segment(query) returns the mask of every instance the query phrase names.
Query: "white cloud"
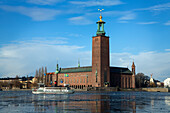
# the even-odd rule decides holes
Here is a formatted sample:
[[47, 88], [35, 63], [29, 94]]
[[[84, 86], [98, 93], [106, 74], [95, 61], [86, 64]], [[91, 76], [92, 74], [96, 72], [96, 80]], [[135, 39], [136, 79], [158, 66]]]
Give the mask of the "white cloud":
[[[61, 67], [73, 66], [77, 66], [77, 62], [79, 57], [81, 61], [81, 65], [90, 65], [90, 53], [92, 53], [87, 51], [81, 52], [81, 50], [82, 46], [73, 46], [64, 44], [67, 43], [66, 39], [58, 38], [50, 41], [41, 39], [41, 40], [24, 41], [12, 44], [6, 45], [0, 48], [0, 68], [1, 68], [0, 72], [0, 76], [11, 76], [15, 77], [17, 75], [25, 75], [30, 74], [28, 75], [35, 73], [35, 70], [43, 66], [47, 66], [48, 67], [48, 71], [55, 71], [55, 68], [57, 60], [60, 64]], [[50, 43], [54, 41], [56, 41], [56, 43]]]
[[33, 20], [37, 21], [41, 21], [50, 20], [54, 19], [55, 16], [61, 13], [59, 12], [61, 11], [51, 9], [43, 8], [35, 8], [37, 7], [31, 8], [20, 6], [6, 6], [2, 5], [4, 6], [0, 6], [0, 8], [6, 11], [15, 12], [31, 17]]
[[136, 18], [136, 14], [132, 13], [127, 13], [127, 14], [123, 16], [120, 18], [118, 19], [121, 20], [132, 20]]
[[139, 24], [155, 24], [159, 22], [138, 22], [140, 23], [136, 23]]
[[165, 49], [165, 51], [170, 51], [170, 49]]
[[170, 69], [169, 71], [170, 63], [170, 52], [164, 52], [161, 53], [157, 52], [140, 52], [140, 53], [135, 55], [128, 53], [112, 53], [111, 56], [111, 65], [118, 66], [128, 66], [131, 70], [131, 67], [133, 59], [134, 59], [136, 65], [137, 71], [137, 72], [141, 72], [149, 76], [150, 76], [151, 73], [155, 74], [153, 76], [155, 79], [162, 80], [162, 81], [168, 77], [170, 76]]
[[163, 24], [166, 25], [168, 25], [166, 26], [170, 25], [170, 21], [167, 22]]
[[86, 25], [94, 23], [86, 18], [87, 17], [81, 16], [77, 16], [79, 17], [75, 17], [69, 18], [70, 23], [77, 25]]
[[163, 4], [157, 5], [150, 7], [146, 8], [136, 9], [134, 10], [149, 10], [158, 11], [170, 9], [170, 3], [167, 3]]
[[128, 21], [118, 21], [118, 23], [128, 23]]
[[[130, 19], [131, 20], [132, 20], [136, 18], [136, 13], [135, 13], [131, 11], [104, 11], [106, 12], [102, 12], [103, 17], [117, 17], [118, 18], [118, 22], [121, 23], [128, 23]], [[86, 13], [87, 16], [91, 17], [95, 15], [96, 15], [95, 18], [98, 14], [99, 16], [99, 13]]]
[[[1, 78], [2, 76], [3, 75], [16, 77], [14, 76], [19, 75], [25, 75], [30, 74], [28, 75], [35, 73], [35, 70], [41, 67], [42, 66], [47, 66], [49, 72], [50, 71], [55, 71], [55, 67], [58, 59], [59, 64], [62, 68], [65, 67], [73, 67], [77, 66], [77, 62], [80, 57], [81, 65], [82, 66], [91, 66], [91, 51], [82, 51], [83, 46], [68, 45], [67, 41], [69, 41], [67, 39], [63, 38], [56, 38], [55, 40], [50, 40], [52, 41], [42, 39], [38, 39], [27, 41], [23, 41], [16, 43], [2, 46], [0, 49], [0, 69], [1, 67], [0, 74]], [[128, 66], [130, 70], [132, 68], [131, 67], [133, 59], [134, 59], [136, 66], [137, 72], [142, 72], [147, 75], [154, 74], [153, 76], [154, 78], [159, 80], [163, 80], [170, 76], [170, 69], [169, 71], [170, 63], [170, 53], [169, 49], [166, 49], [167, 52], [156, 52], [152, 51], [148, 52], [140, 52], [139, 54], [123, 53], [112, 53], [110, 59], [111, 57], [111, 66], [123, 67], [127, 67]], [[53, 42], [54, 41], [54, 43], [50, 43]]]
[[70, 1], [71, 4], [79, 5], [86, 6], [110, 6], [123, 4], [124, 3], [119, 0], [101, 0], [97, 1], [95, 0], [91, 0], [89, 1]]
[[57, 3], [65, 1], [66, 0], [27, 0], [28, 4], [29, 3], [40, 5], [53, 5]]

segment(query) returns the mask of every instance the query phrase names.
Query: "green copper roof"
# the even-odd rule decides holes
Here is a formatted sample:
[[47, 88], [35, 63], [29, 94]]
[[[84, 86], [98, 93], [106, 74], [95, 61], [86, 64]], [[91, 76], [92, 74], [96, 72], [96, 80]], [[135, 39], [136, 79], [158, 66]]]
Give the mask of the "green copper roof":
[[68, 68], [62, 68], [59, 73], [69, 73], [82, 72], [91, 72], [92, 71], [92, 67], [90, 66], [86, 67], [82, 67]]
[[132, 74], [132, 73], [128, 68], [116, 67], [110, 67], [110, 72], [113, 73], [117, 73], [128, 74]]
[[[83, 72], [92, 72], [92, 66], [87, 66], [89, 67], [81, 67], [67, 68], [61, 68], [61, 69], [59, 73], [70, 73]], [[128, 74], [132, 74], [132, 73], [128, 68], [116, 67], [110, 67], [110, 72], [113, 73], [117, 73]]]

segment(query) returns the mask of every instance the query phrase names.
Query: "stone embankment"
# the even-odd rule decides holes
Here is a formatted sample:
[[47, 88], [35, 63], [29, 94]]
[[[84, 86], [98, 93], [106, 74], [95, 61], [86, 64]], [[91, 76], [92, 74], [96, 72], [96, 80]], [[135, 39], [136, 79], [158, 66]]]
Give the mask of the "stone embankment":
[[128, 89], [124, 89], [120, 88], [119, 91], [141, 91], [154, 92], [170, 92], [170, 88], [140, 88]]
[[87, 87], [89, 88], [79, 89], [74, 89], [72, 90], [79, 91], [140, 91], [155, 92], [170, 92], [170, 87], [169, 89], [167, 88], [141, 88], [127, 89], [120, 88], [114, 87]]
[[170, 92], [170, 88], [142, 88], [143, 91], [154, 92]]

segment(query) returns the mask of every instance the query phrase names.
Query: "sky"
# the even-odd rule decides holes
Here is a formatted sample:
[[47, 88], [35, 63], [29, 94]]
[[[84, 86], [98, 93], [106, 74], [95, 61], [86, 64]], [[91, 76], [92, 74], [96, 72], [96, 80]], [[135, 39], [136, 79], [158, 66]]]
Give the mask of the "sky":
[[170, 2], [169, 0], [0, 0], [0, 77], [14, 77], [17, 75], [21, 76], [30, 75], [28, 76], [35, 75], [35, 71], [43, 66], [43, 67], [47, 67], [48, 72], [54, 72], [58, 61], [60, 68], [73, 67], [78, 67], [78, 58], [80, 61], [80, 66], [91, 66], [92, 62], [92, 37], [96, 35], [97, 27], [96, 21], [99, 21], [99, 17], [100, 13], [97, 9], [104, 9], [102, 12], [103, 19], [106, 23], [105, 28], [106, 35], [110, 37], [110, 66], [123, 67], [128, 67], [131, 71], [131, 67], [133, 60], [135, 63], [137, 73], [143, 73], [148, 76], [153, 73], [153, 78], [162, 81], [170, 76]]

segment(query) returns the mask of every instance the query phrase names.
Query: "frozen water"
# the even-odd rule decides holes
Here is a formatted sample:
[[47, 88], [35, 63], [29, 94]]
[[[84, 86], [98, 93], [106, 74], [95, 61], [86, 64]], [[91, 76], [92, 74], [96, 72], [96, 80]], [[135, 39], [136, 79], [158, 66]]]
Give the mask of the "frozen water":
[[88, 92], [75, 92], [74, 94], [52, 95], [35, 95], [30, 92], [32, 91], [3, 91], [1, 92], [0, 93], [0, 113], [21, 113], [42, 112], [47, 112], [51, 113], [55, 112], [60, 113], [60, 112], [69, 113], [81, 113], [79, 112], [86, 113], [104, 113], [117, 112], [115, 113], [123, 112], [127, 113], [132, 112], [144, 112], [159, 113], [161, 112], [170, 113], [170, 93], [152, 92], [94, 92], [96, 91]]

